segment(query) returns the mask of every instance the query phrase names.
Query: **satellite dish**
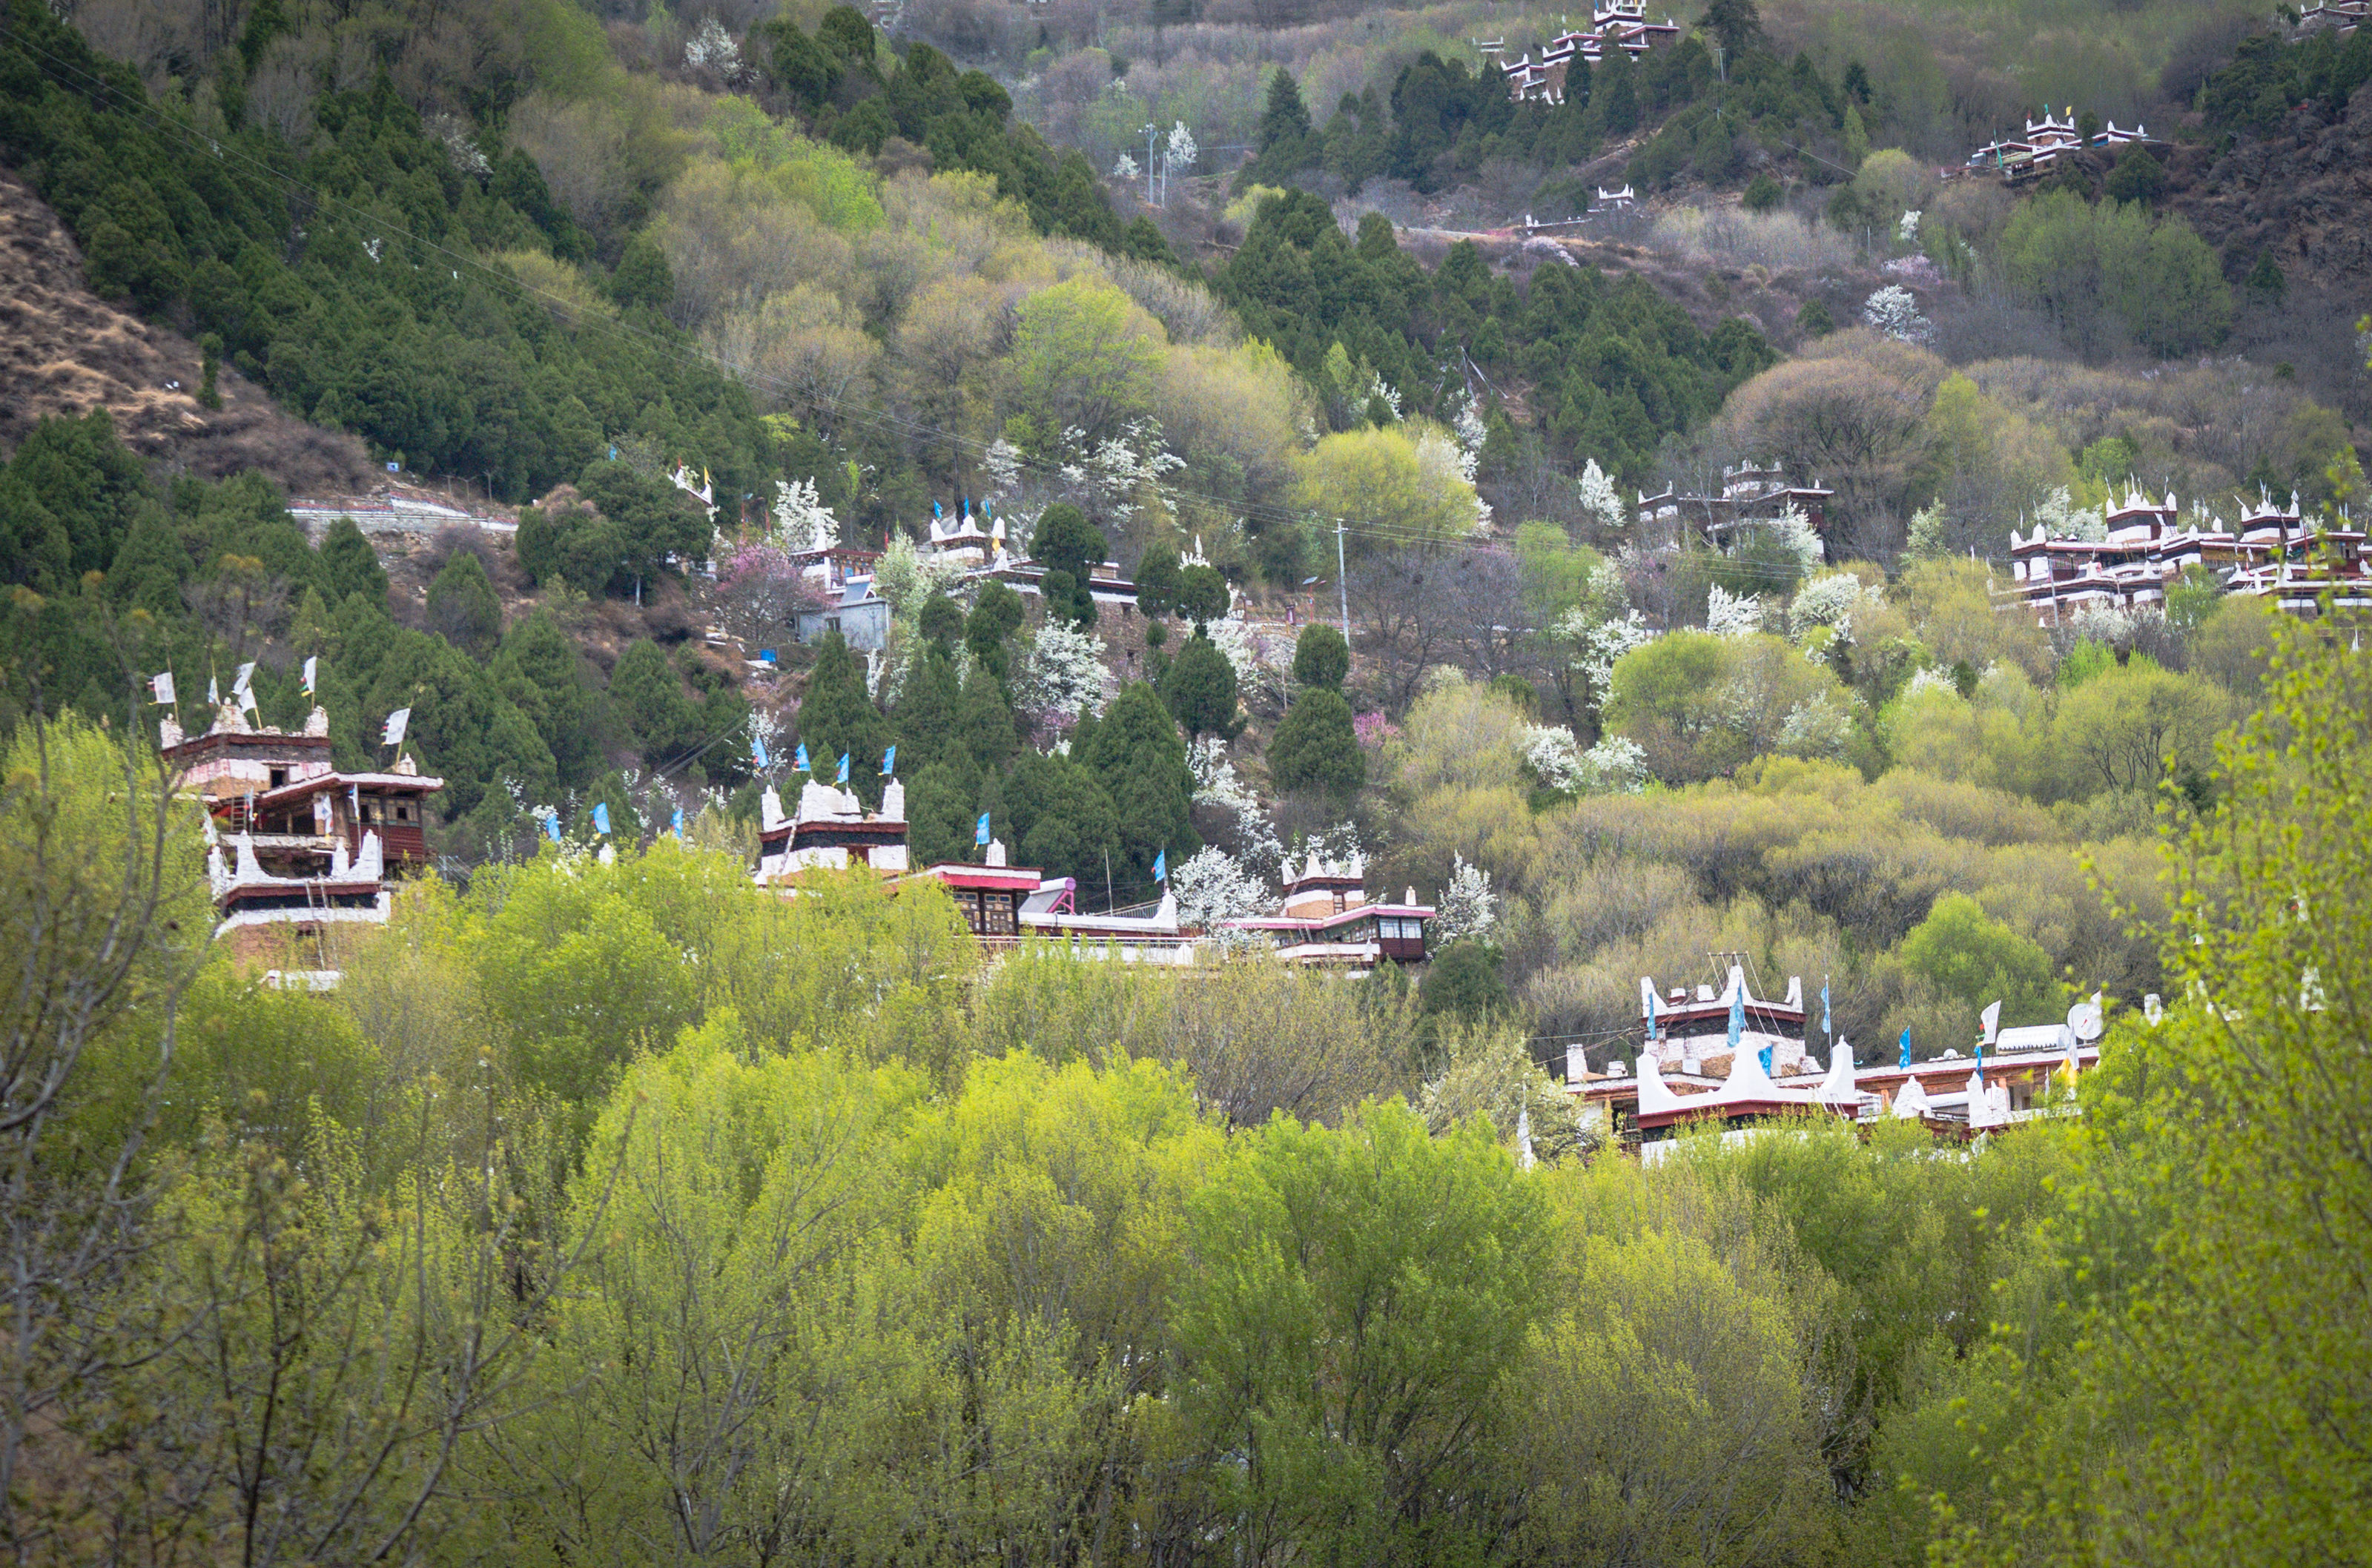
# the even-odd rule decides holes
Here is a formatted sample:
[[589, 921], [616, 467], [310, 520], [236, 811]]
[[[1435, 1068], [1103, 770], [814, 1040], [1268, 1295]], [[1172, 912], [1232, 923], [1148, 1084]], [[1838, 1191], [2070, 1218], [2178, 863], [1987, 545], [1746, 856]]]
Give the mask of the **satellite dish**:
[[2102, 1009], [2098, 1004], [2088, 1001], [2076, 1004], [2067, 1012], [2067, 1026], [2078, 1040], [2087, 1043], [2100, 1039], [2104, 1031], [2104, 1017]]

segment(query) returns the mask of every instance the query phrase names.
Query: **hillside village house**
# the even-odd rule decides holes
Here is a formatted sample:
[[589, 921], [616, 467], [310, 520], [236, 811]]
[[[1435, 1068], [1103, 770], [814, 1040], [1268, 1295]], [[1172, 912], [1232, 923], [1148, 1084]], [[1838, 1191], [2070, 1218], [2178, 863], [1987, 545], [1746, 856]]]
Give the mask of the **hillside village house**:
[[327, 713], [317, 705], [299, 732], [250, 726], [236, 702], [220, 704], [206, 733], [188, 738], [171, 716], [160, 725], [160, 760], [206, 807], [210, 884], [220, 919], [215, 933], [245, 964], [280, 966], [324, 984], [338, 968], [340, 926], [386, 923], [396, 882], [428, 864], [425, 826], [428, 797], [443, 789], [443, 780], [421, 774], [409, 756], [400, 754], [387, 772], [340, 772], [331, 762]]
[[[1512, 98], [1553, 105], [1564, 102], [1567, 75], [1576, 58], [1590, 66], [1602, 62], [1608, 49], [1619, 49], [1635, 60], [1657, 43], [1676, 41], [1681, 29], [1668, 17], [1657, 22], [1646, 18], [1644, 0], [1596, 0], [1589, 27], [1567, 31], [1549, 40], [1537, 61], [1528, 52], [1517, 61], [1499, 61], [1499, 67]], [[1496, 46], [1488, 46], [1486, 52], [1496, 52]]]
[[1740, 530], [1754, 524], [1774, 522], [1792, 511], [1825, 538], [1827, 504], [1835, 493], [1817, 482], [1792, 482], [1780, 463], [1759, 464], [1748, 461], [1724, 467], [1719, 492], [1712, 494], [1681, 493], [1671, 486], [1655, 496], [1638, 495], [1634, 510], [1640, 524], [1685, 524], [1699, 528], [1709, 544], [1717, 549], [1729, 547]]
[[2108, 504], [2103, 538], [2049, 537], [2040, 525], [2029, 537], [2011, 532], [2011, 589], [1995, 603], [2000, 611], [2029, 613], [2041, 625], [2058, 625], [2087, 608], [2163, 611], [2168, 591], [2193, 566], [2214, 573], [2229, 592], [2273, 596], [2283, 610], [2313, 615], [2326, 596], [2335, 609], [2372, 610], [2372, 560], [2367, 560], [2365, 533], [2343, 510], [2336, 522], [2303, 519], [2295, 494], [2285, 508], [2267, 495], [2244, 511], [2234, 532], [2212, 519], [2193, 518], [2187, 527], [2171, 493], [2160, 503], [2130, 490], [2123, 499]]
[[[1598, 1134], [1654, 1158], [1681, 1127], [1711, 1121], [1738, 1130], [1765, 1118], [1790, 1114], [1826, 1116], [1868, 1122], [1886, 1117], [1918, 1121], [1941, 1134], [1966, 1135], [2045, 1113], [2043, 1100], [2052, 1074], [2079, 1071], [2098, 1061], [2098, 1047], [2080, 1042], [2069, 1025], [2003, 1029], [1981, 1063], [1952, 1050], [1928, 1062], [1855, 1069], [1851, 1045], [1837, 1041], [1825, 1066], [1805, 1047], [1801, 979], [1792, 977], [1784, 1001], [1754, 997], [1741, 966], [1731, 965], [1725, 984], [1658, 991], [1652, 977], [1641, 978], [1641, 1018], [1649, 1037], [1633, 1063], [1612, 1062], [1601, 1073], [1589, 1072], [1581, 1045], [1568, 1047], [1565, 1086]], [[1736, 1050], [1728, 1042], [1727, 1025], [1735, 1003], [1745, 1016]]]
[[1076, 878], [1048, 877], [1037, 868], [1011, 865], [1003, 842], [991, 840], [980, 863], [952, 862], [913, 868], [909, 856], [902, 783], [888, 782], [878, 811], [868, 811], [854, 793], [809, 779], [800, 789], [795, 812], [785, 815], [777, 791], [770, 784], [762, 797], [761, 854], [754, 877], [760, 885], [792, 890], [808, 873], [863, 866], [895, 879], [934, 879], [948, 890], [971, 932], [994, 951], [1031, 936], [1064, 943], [1079, 956], [1192, 968], [1200, 948], [1264, 939], [1284, 961], [1364, 973], [1380, 962], [1416, 966], [1425, 960], [1424, 926], [1436, 912], [1410, 895], [1399, 903], [1374, 901], [1366, 893], [1361, 864], [1326, 865], [1314, 856], [1288, 882], [1276, 915], [1229, 921], [1222, 931], [1203, 931], [1182, 924], [1175, 895], [1169, 889], [1152, 905], [1099, 913], [1082, 908]]
[[2027, 120], [2022, 136], [1990, 142], [1969, 155], [1962, 173], [1994, 173], [2009, 183], [2022, 183], [2048, 173], [2061, 157], [2086, 149], [2119, 147], [2126, 145], [2164, 145], [2162, 140], [2150, 137], [2143, 125], [2122, 129], [2111, 121], [2087, 140], [2078, 126], [2075, 111], [2070, 105], [2064, 119], [2055, 118], [2047, 106], [2041, 120]]

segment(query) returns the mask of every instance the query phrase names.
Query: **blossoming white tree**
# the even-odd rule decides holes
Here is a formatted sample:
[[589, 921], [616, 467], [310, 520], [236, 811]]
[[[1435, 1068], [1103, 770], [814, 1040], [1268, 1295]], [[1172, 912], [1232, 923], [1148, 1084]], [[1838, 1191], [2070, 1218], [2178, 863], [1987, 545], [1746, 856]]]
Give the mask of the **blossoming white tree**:
[[1090, 633], [1052, 620], [1038, 630], [1031, 642], [1021, 677], [1021, 707], [1041, 718], [1067, 719], [1083, 710], [1099, 714], [1107, 698], [1110, 676], [1104, 663], [1105, 644]]
[[1919, 311], [1914, 295], [1901, 285], [1890, 285], [1868, 296], [1862, 312], [1865, 323], [1887, 336], [1905, 343], [1924, 343], [1934, 340], [1934, 324]]
[[1258, 916], [1269, 900], [1264, 881], [1234, 857], [1215, 846], [1204, 846], [1171, 874], [1181, 924], [1199, 927], [1224, 945], [1238, 946], [1250, 939], [1251, 934], [1225, 930], [1225, 922]]
[[1586, 517], [1603, 530], [1622, 529], [1630, 520], [1629, 512], [1611, 481], [1594, 458], [1587, 460], [1577, 483], [1579, 505]]
[[1451, 878], [1440, 895], [1433, 935], [1443, 945], [1465, 936], [1487, 936], [1499, 922], [1498, 899], [1491, 889], [1489, 872], [1466, 862], [1461, 855], [1455, 855]]

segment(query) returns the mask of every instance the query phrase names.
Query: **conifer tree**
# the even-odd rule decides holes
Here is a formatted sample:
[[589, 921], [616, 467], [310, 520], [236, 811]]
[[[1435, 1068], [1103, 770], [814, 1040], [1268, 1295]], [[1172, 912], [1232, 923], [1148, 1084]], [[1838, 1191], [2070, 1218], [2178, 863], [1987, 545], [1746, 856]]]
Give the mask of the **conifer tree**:
[[1073, 750], [1104, 787], [1117, 808], [1122, 859], [1134, 880], [1148, 877], [1155, 857], [1166, 848], [1174, 865], [1202, 845], [1189, 818], [1194, 782], [1186, 765], [1184, 742], [1172, 717], [1150, 685], [1138, 681], [1126, 687], [1081, 738], [1075, 738]]
[[957, 742], [959, 689], [951, 659], [935, 648], [924, 656], [908, 676], [891, 717], [902, 767], [914, 774], [940, 761], [950, 745]]
[[839, 758], [844, 754], [850, 759], [850, 787], [869, 806], [878, 805], [881, 790], [880, 765], [890, 728], [868, 698], [863, 668], [838, 632], [827, 632], [818, 644], [819, 654], [798, 712], [798, 737], [807, 747], [816, 777], [827, 783], [836, 778]]

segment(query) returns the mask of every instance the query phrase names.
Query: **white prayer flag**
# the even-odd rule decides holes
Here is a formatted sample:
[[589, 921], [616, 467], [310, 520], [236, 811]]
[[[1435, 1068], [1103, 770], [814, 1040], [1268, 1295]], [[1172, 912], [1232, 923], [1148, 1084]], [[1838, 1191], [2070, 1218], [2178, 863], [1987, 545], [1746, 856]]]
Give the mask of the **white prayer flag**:
[[317, 683], [317, 656], [307, 656], [302, 667], [303, 691], [308, 697], [316, 694]]
[[396, 745], [401, 743], [405, 735], [411, 710], [407, 707], [390, 713], [386, 719], [382, 739], [382, 745]]
[[235, 676], [233, 690], [234, 695], [243, 694], [249, 691], [256, 666], [254, 662], [250, 661], [240, 665]]
[[1982, 1037], [1985, 1044], [1996, 1043], [1999, 1019], [2002, 1004], [1997, 1000], [1984, 1008], [1981, 1016], [1983, 1032]]
[[169, 671], [151, 678], [152, 702], [157, 704], [171, 705], [176, 703], [173, 675]]
[[210, 673], [208, 691], [208, 702], [210, 706], [219, 706], [220, 699], [217, 677]]
[[235, 693], [239, 708], [248, 714], [261, 716], [254, 692], [249, 688], [239, 688]]

